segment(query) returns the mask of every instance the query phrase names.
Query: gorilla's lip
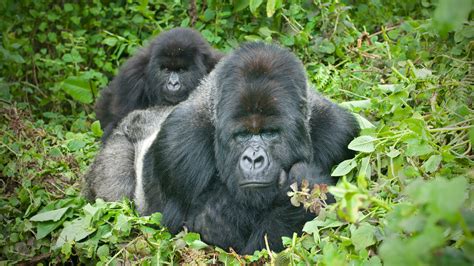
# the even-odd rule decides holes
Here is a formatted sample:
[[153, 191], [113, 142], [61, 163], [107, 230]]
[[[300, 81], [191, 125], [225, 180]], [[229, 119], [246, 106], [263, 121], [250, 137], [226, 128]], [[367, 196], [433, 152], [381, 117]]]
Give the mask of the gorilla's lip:
[[239, 186], [243, 188], [255, 188], [266, 187], [270, 186], [274, 184], [274, 183], [275, 182], [271, 181], [250, 180], [248, 181], [239, 182]]

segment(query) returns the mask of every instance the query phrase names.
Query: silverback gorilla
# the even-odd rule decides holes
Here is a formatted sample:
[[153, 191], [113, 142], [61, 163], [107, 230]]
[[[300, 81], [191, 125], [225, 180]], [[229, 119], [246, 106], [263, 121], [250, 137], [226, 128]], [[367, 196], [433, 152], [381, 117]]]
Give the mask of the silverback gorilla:
[[[141, 156], [134, 156], [136, 178], [130, 193], [142, 215], [159, 211], [163, 213], [163, 224], [175, 233], [185, 226], [190, 230], [200, 233], [204, 241], [225, 248], [231, 247], [241, 254], [247, 254], [264, 247], [264, 236], [267, 235], [270, 246], [275, 251], [282, 250], [281, 236], [291, 236], [293, 232], [300, 232], [305, 222], [314, 217], [303, 209], [292, 206], [286, 193], [290, 184], [306, 179], [312, 184], [322, 183], [334, 185], [335, 181], [330, 175], [330, 167], [354, 155], [347, 148], [348, 143], [358, 134], [359, 129], [353, 116], [333, 103], [313, 91], [309, 86], [302, 63], [292, 53], [277, 46], [263, 43], [246, 43], [224, 58], [187, 100], [172, 108], [137, 112], [140, 122], [151, 116], [155, 122], [146, 125], [157, 125], [139, 148]], [[124, 186], [112, 175], [104, 174], [100, 177], [88, 176], [88, 188], [97, 192], [89, 198], [100, 197], [102, 187], [118, 187], [115, 191], [124, 190]], [[101, 166], [96, 162], [91, 169], [114, 167], [115, 165]], [[131, 132], [144, 130], [139, 126], [131, 124]]]
[[106, 140], [118, 123], [130, 112], [137, 109], [143, 109], [154, 106], [174, 105], [186, 99], [191, 91], [197, 87], [201, 78], [211, 71], [222, 56], [219, 52], [213, 50], [197, 31], [187, 28], [176, 28], [158, 35], [149, 45], [127, 61], [107, 88], [102, 91], [101, 96], [95, 105], [95, 112], [104, 130], [103, 140]]

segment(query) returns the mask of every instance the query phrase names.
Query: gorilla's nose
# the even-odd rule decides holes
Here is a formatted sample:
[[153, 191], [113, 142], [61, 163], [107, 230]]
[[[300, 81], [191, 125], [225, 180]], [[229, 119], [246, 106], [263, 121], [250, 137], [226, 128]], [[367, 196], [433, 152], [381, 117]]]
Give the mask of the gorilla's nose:
[[176, 91], [179, 90], [181, 85], [179, 80], [179, 76], [178, 74], [173, 72], [173, 74], [172, 72], [168, 81], [167, 86], [168, 90], [172, 91]]
[[254, 174], [256, 174], [266, 169], [269, 163], [268, 157], [264, 149], [260, 147], [254, 147], [250, 146], [243, 153], [240, 160], [240, 167], [244, 174], [252, 176]]

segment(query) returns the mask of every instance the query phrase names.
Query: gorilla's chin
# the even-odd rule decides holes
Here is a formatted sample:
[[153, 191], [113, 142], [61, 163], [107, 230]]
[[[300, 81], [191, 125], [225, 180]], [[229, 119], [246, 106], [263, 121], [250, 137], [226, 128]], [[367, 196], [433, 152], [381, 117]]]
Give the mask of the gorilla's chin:
[[173, 105], [185, 100], [187, 98], [187, 94], [185, 93], [181, 93], [181, 90], [184, 91], [183, 87], [180, 91], [176, 92], [165, 89], [164, 98], [166, 101]]
[[245, 178], [238, 178], [238, 184], [233, 184], [233, 189], [230, 190], [235, 192], [234, 196], [238, 202], [239, 202], [243, 205], [248, 206], [259, 209], [264, 209], [270, 207], [275, 198], [281, 193], [281, 189], [279, 184], [281, 178], [281, 174], [277, 173], [277, 169], [272, 169], [271, 173], [267, 173], [263, 176], [259, 176], [251, 179]]

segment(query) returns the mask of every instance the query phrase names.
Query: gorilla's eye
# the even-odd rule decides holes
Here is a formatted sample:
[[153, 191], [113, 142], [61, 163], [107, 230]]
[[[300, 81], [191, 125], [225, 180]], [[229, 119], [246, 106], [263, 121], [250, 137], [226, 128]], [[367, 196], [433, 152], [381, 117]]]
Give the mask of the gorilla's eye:
[[266, 130], [261, 132], [261, 137], [265, 140], [273, 140], [277, 138], [278, 138], [279, 134], [278, 130]]
[[249, 140], [250, 138], [251, 140], [252, 134], [248, 132], [239, 132], [235, 134], [234, 135], [234, 139], [238, 142], [244, 142]]
[[168, 70], [168, 68], [164, 66], [160, 66], [160, 69], [163, 71], [167, 72]]

